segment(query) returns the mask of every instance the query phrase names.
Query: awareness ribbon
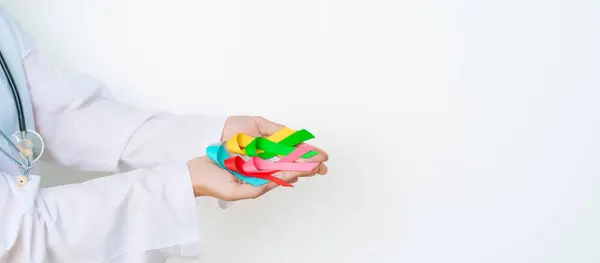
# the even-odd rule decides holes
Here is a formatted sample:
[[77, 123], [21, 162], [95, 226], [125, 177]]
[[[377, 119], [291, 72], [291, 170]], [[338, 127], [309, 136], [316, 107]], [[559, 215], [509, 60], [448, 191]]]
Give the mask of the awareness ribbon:
[[[281, 168], [311, 171], [319, 163], [298, 163], [297, 166], [288, 166], [291, 164], [282, 162], [290, 160], [295, 156], [298, 156], [309, 150], [309, 147], [305, 147], [299, 148], [298, 153], [293, 154], [287, 159], [282, 159], [283, 161], [279, 163], [271, 164], [267, 161], [257, 163], [259, 167], [246, 165], [251, 162], [245, 162], [240, 156], [230, 157], [225, 149], [222, 145], [212, 145], [207, 148], [206, 152], [208, 157], [222, 168], [228, 171], [241, 180], [252, 185], [257, 186], [263, 185], [269, 181], [272, 181], [282, 186], [293, 187], [291, 184], [283, 180], [271, 175], [279, 170], [259, 171], [268, 168]], [[249, 167], [249, 170], [243, 167]]]
[[[255, 157], [247, 161], [246, 161], [240, 156], [231, 157], [224, 160], [217, 160], [220, 162], [222, 161], [225, 168], [230, 171], [241, 180], [256, 186], [272, 181], [282, 186], [293, 187], [291, 184], [283, 180], [271, 175], [281, 170], [292, 171], [310, 171], [320, 164], [318, 163], [294, 163], [299, 157], [313, 149], [310, 145], [305, 144], [301, 146], [291, 154], [275, 162], [268, 161]], [[257, 180], [262, 178], [262, 181]]]
[[[271, 175], [278, 171], [260, 172], [250, 172], [244, 169], [243, 167], [245, 163], [242, 157], [236, 156], [226, 159], [223, 164], [230, 170], [241, 174], [251, 178], [259, 178], [265, 180], [272, 181], [282, 186], [293, 187], [290, 183]], [[239, 178], [243, 181], [244, 179]]]
[[[304, 130], [296, 131], [285, 127], [266, 138], [259, 137], [254, 138], [245, 134], [239, 133], [234, 137], [227, 141], [225, 145], [230, 152], [253, 157], [247, 161], [238, 156], [230, 157], [222, 144], [207, 147], [207, 156], [214, 162], [234, 175], [241, 180], [255, 186], [259, 186], [271, 181], [283, 186], [293, 187], [290, 183], [271, 175], [281, 170], [292, 171], [309, 171], [318, 166], [318, 163], [295, 163], [295, 161], [301, 158], [309, 158], [317, 154], [313, 147], [307, 144], [301, 143], [315, 137], [310, 132]], [[278, 156], [284, 156], [279, 161], [271, 162], [266, 160]], [[294, 148], [297, 144], [299, 148]]]
[[[206, 152], [207, 156], [214, 162], [222, 168], [228, 171], [241, 180], [254, 186], [260, 186], [265, 184], [270, 180], [267, 180], [269, 173], [262, 173], [265, 175], [256, 175], [252, 177], [243, 175], [235, 171], [228, 169], [224, 162], [229, 159], [229, 155], [223, 146], [220, 144], [218, 145], [212, 145], [206, 148]], [[278, 179], [286, 183], [288, 183], [280, 179]], [[276, 177], [270, 176], [274, 178]], [[274, 182], [277, 180], [276, 178]]]
[[[245, 151], [241, 148], [245, 147], [253, 141], [254, 137], [241, 133], [238, 133], [237, 135], [228, 140], [226, 144], [227, 148], [230, 152], [243, 155], [247, 155]], [[274, 142], [279, 142], [290, 135], [296, 131], [286, 127], [284, 127], [266, 138]]]
[[307, 144], [303, 144], [290, 154], [275, 162], [272, 162], [258, 158], [256, 156], [249, 160], [243, 164], [243, 170], [253, 173], [268, 172], [281, 170], [286, 171], [310, 171], [317, 167], [319, 163], [295, 163], [295, 161], [305, 154], [313, 149], [313, 147]]
[[[257, 156], [263, 159], [269, 159], [278, 156], [285, 156], [291, 153], [296, 149], [295, 146], [315, 137], [305, 129], [297, 131], [285, 127], [267, 138], [258, 137], [254, 138], [245, 134], [238, 133], [236, 136], [227, 141], [226, 145], [228, 150], [231, 152], [252, 157]], [[311, 150], [300, 157], [305, 158], [309, 158], [319, 153]]]

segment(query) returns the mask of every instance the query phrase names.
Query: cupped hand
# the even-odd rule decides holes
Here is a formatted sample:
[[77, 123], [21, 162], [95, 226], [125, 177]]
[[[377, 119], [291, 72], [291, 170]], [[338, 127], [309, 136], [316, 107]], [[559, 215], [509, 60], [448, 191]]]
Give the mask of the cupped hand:
[[[238, 133], [244, 133], [253, 137], [267, 137], [271, 135], [285, 127], [284, 125], [276, 123], [259, 116], [230, 116], [225, 123], [221, 140], [224, 141], [228, 140]], [[323, 163], [328, 160], [328, 154], [324, 151], [315, 147], [315, 151], [320, 153], [308, 159], [301, 159], [297, 162], [315, 162], [320, 164], [316, 169], [319, 174], [323, 175], [327, 173], [327, 166]]]
[[[192, 181], [195, 196], [208, 196], [227, 201], [232, 201], [257, 198], [278, 186], [277, 184], [270, 182], [261, 186], [254, 186], [243, 182], [226, 170], [220, 167], [207, 157], [203, 156], [194, 159], [188, 162], [188, 166], [192, 177]], [[253, 137], [267, 137], [285, 127], [283, 125], [272, 122], [262, 117], [248, 116], [233, 116], [228, 118], [225, 124], [221, 140], [225, 141], [233, 137], [238, 133], [244, 133]], [[316, 168], [310, 171], [281, 171], [272, 175], [291, 183], [297, 182], [299, 177], [309, 177], [319, 174], [324, 175], [328, 172], [325, 163], [328, 159], [327, 153], [320, 149], [315, 147], [315, 151], [320, 153], [307, 159], [300, 159], [299, 162], [307, 162], [320, 163]]]

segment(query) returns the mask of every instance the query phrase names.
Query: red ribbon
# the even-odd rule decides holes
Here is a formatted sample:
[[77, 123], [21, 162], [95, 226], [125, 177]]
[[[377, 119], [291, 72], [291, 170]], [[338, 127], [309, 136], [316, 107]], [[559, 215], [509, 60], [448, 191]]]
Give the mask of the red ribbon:
[[287, 187], [293, 187], [293, 185], [281, 179], [271, 175], [279, 171], [275, 170], [276, 171], [261, 172], [252, 172], [246, 171], [243, 167], [245, 163], [244, 159], [239, 156], [235, 156], [227, 159], [223, 162], [227, 169], [228, 169], [248, 177], [254, 177], [263, 179], [271, 181], [279, 185]]

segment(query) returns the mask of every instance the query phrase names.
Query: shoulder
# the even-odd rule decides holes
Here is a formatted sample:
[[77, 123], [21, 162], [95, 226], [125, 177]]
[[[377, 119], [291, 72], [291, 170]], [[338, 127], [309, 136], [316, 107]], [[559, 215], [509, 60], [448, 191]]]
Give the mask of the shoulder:
[[4, 26], [9, 29], [8, 32], [1, 32], [0, 41], [15, 41], [15, 43], [18, 47], [20, 51], [22, 58], [26, 57], [33, 48], [34, 45], [31, 37], [23, 28], [19, 21], [15, 17], [11, 15], [9, 11], [5, 5], [0, 4], [0, 23]]

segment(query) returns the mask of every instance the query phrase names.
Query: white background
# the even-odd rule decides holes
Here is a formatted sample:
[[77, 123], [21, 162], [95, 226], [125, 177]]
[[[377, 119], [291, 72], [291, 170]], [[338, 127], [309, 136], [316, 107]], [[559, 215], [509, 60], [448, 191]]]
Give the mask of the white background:
[[[279, 189], [261, 199], [241, 203], [226, 211], [199, 206], [202, 236], [206, 244], [203, 262], [233, 263], [310, 262], [406, 262], [417, 263], [546, 262], [577, 263], [600, 262], [600, 32], [600, 2], [596, 0], [419, 1], [281, 0], [230, 1], [156, 0], [4, 0], [7, 5], [36, 39], [40, 47], [63, 68], [93, 75], [107, 84], [119, 99], [137, 105], [184, 113], [259, 114], [296, 128], [307, 128], [317, 136], [315, 143], [330, 152], [330, 175], [300, 182], [295, 190]], [[87, 176], [56, 170], [54, 175], [43, 177], [47, 184], [81, 180]]]

